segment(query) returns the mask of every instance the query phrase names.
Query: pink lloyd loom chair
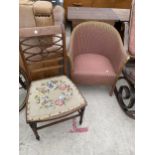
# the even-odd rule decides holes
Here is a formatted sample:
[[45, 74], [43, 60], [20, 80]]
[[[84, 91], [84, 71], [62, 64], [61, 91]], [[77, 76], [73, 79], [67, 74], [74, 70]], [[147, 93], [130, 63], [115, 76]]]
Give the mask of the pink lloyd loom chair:
[[[76, 87], [67, 77], [63, 75], [59, 76], [51, 77], [49, 78], [51, 72], [56, 69], [59, 69], [60, 73], [66, 74], [66, 61], [65, 38], [65, 34], [64, 30], [60, 24], [56, 26], [41, 27], [25, 28], [20, 28], [19, 32], [20, 38], [20, 52], [26, 72], [28, 75], [29, 80], [31, 84], [30, 85], [26, 102], [26, 120], [32, 129], [35, 135], [38, 140], [40, 139], [39, 135], [37, 131], [38, 130], [51, 125], [70, 119], [80, 116], [80, 125], [82, 122], [84, 111], [86, 104], [85, 100]], [[38, 73], [41, 75], [41, 79], [34, 81], [32, 75]], [[43, 125], [37, 126], [39, 122], [45, 122], [50, 121], [52, 122], [44, 124]], [[51, 42], [45, 40], [51, 37]], [[56, 61], [57, 63], [52, 64]]]
[[112, 86], [110, 93], [110, 95], [112, 95], [114, 88], [119, 75], [121, 73], [124, 66], [127, 61], [128, 61], [129, 57], [124, 48], [121, 38], [119, 34], [115, 28], [109, 24], [108, 24], [101, 22], [96, 22], [92, 21], [90, 22], [86, 22], [78, 25], [73, 31], [71, 37], [69, 52], [72, 68], [71, 72], [72, 80], [77, 83], [82, 84], [86, 84], [90, 85], [99, 84], [109, 85]]

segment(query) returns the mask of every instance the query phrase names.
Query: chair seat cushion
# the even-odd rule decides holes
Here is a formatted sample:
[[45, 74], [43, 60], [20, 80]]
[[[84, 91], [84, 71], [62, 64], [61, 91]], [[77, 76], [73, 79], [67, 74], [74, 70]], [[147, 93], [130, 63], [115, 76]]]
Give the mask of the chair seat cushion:
[[110, 62], [107, 58], [102, 55], [96, 54], [86, 53], [88, 54], [82, 54], [76, 57], [74, 61], [74, 67], [72, 75], [73, 76], [73, 80], [78, 83], [83, 84], [87, 84], [91, 85], [96, 84], [109, 84], [109, 85], [113, 84], [114, 80], [115, 80], [116, 74]]
[[85, 106], [86, 106], [86, 102], [74, 84], [65, 76], [57, 76], [59, 77], [55, 77], [41, 80], [33, 81], [30, 86], [28, 98], [27, 107], [27, 121], [30, 122], [37, 121], [48, 120], [61, 117], [71, 113], [75, 112]]

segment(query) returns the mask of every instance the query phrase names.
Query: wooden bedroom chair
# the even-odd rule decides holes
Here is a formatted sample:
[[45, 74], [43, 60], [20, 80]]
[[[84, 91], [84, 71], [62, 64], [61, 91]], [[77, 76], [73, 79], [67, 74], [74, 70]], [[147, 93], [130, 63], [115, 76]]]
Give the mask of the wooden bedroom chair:
[[[86, 101], [80, 93], [76, 86], [65, 76], [66, 72], [66, 60], [65, 39], [65, 35], [64, 28], [60, 25], [57, 26], [40, 27], [26, 28], [20, 28], [19, 32], [20, 42], [20, 52], [25, 68], [27, 72], [30, 83], [28, 94], [26, 102], [26, 120], [32, 129], [35, 135], [38, 140], [40, 139], [38, 132], [38, 130], [51, 125], [70, 119], [80, 116], [80, 125], [82, 122], [83, 116], [86, 105]], [[58, 75], [54, 77], [50, 77], [51, 71], [58, 69], [62, 75]], [[47, 36], [52, 38], [51, 43], [45, 39]], [[47, 121], [51, 121], [52, 122], [43, 125], [39, 123], [44, 122]], [[39, 74], [41, 78], [35, 79], [35, 74]], [[37, 125], [40, 124], [40, 126]]]

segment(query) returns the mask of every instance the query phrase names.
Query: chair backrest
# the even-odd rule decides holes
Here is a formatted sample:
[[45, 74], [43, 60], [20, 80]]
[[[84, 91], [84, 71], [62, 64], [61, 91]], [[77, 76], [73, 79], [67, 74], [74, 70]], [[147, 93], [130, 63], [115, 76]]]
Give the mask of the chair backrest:
[[130, 18], [129, 33], [129, 53], [132, 55], [130, 56], [135, 56], [135, 1], [133, 0], [132, 6], [130, 14]]
[[93, 53], [102, 54], [108, 57], [109, 57], [109, 54], [114, 51], [115, 48], [119, 45], [118, 42], [121, 42], [121, 38], [117, 31], [114, 27], [109, 24], [101, 22], [86, 22], [81, 24], [80, 24], [74, 29], [72, 34], [71, 39], [73, 41], [73, 45], [76, 50], [77, 51], [74, 51], [75, 56], [86, 53]]
[[19, 7], [19, 27], [32, 27], [36, 26], [38, 27], [45, 26], [49, 26], [54, 25], [53, 8], [52, 3], [51, 3], [47, 1], [36, 1], [36, 2], [29, 0], [20, 0]]
[[[50, 2], [42, 1], [37, 1], [37, 2], [30, 0], [20, 0], [19, 3], [19, 28], [26, 28], [33, 27], [44, 26], [48, 26], [53, 25], [53, 16], [52, 12], [53, 8], [52, 4]], [[21, 57], [21, 55], [19, 55], [19, 59], [20, 63], [19, 63], [23, 70], [26, 72], [26, 70], [23, 64]]]
[[[53, 71], [55, 70], [59, 70], [61, 74], [66, 74], [66, 59], [65, 34], [64, 28], [61, 24], [56, 26], [41, 27], [25, 28], [20, 28], [19, 33], [20, 41], [19, 46], [20, 44], [20, 53], [30, 81], [38, 79], [43, 78], [50, 77], [48, 76], [53, 76]], [[53, 41], [48, 41], [47, 43], [47, 37], [52, 38]]]
[[119, 67], [117, 67], [120, 59], [120, 57], [124, 57], [122, 53], [123, 50], [124, 52], [124, 49], [122, 41], [120, 35], [114, 27], [109, 24], [102, 22], [98, 22], [90, 21], [92, 22], [87, 22], [80, 24], [73, 30], [71, 38], [71, 42], [69, 51], [71, 56], [74, 62], [76, 56], [86, 53], [91, 53], [100, 54], [106, 56], [113, 64], [113, 66], [117, 73]]

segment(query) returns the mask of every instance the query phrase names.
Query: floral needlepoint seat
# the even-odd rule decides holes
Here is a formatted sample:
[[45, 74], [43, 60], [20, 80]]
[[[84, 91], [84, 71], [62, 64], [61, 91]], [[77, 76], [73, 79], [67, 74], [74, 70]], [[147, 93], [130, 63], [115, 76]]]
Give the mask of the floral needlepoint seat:
[[60, 77], [55, 77], [41, 80], [35, 81], [32, 82], [30, 87], [27, 108], [27, 121], [31, 122], [32, 121], [43, 121], [43, 120], [59, 118], [61, 116], [63, 116], [76, 111], [86, 105], [86, 103], [84, 99], [74, 84], [65, 76], [58, 76]]

